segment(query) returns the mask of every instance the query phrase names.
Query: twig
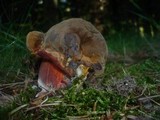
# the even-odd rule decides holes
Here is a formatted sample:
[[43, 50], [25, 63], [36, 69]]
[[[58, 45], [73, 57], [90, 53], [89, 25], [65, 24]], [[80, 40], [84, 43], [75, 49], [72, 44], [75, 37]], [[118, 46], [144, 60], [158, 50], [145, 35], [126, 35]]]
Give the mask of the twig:
[[24, 112], [27, 112], [34, 109], [42, 107], [53, 106], [57, 106], [61, 104], [59, 103], [51, 103], [49, 104], [41, 104], [33, 107], [27, 108], [28, 109]]
[[[25, 112], [27, 112], [34, 109], [44, 107], [52, 106], [56, 106], [61, 105], [61, 102], [56, 102], [56, 103], [42, 104], [32, 107], [28, 108]], [[75, 105], [69, 104], [65, 105], [62, 106], [71, 106], [75, 107]]]
[[144, 112], [140, 110], [137, 111], [143, 114], [149, 118], [154, 119], [152, 120], [157, 120], [151, 116], [148, 115]]
[[140, 98], [137, 100], [142, 101], [148, 99], [159, 97], [160, 97], [160, 95], [155, 95], [153, 96], [148, 96]]
[[98, 101], [94, 102], [93, 109], [93, 111], [96, 111], [97, 106], [97, 102]]
[[151, 99], [151, 101], [158, 105], [159, 107], [160, 105], [160, 103], [156, 102], [155, 100]]
[[13, 110], [8, 114], [11, 115], [25, 107], [29, 105], [27, 104], [23, 104], [25, 105], [22, 105]]
[[108, 112], [106, 111], [94, 111], [90, 112], [87, 112], [88, 115], [93, 115], [102, 114], [106, 114]]
[[81, 119], [85, 120], [88, 120], [89, 116], [87, 115], [83, 115], [85, 116], [68, 116], [66, 117], [70, 120], [83, 120]]
[[[12, 87], [17, 85], [21, 85], [25, 84], [25, 81], [21, 82], [11, 83], [5, 84], [1, 84], [0, 86], [0, 90], [4, 90], [3, 89]], [[34, 82], [32, 81], [34, 80], [30, 80], [30, 81], [27, 82], [29, 83]]]
[[8, 88], [12, 88], [14, 86], [19, 85], [23, 85], [25, 83], [23, 82], [16, 82], [18, 83], [14, 83], [4, 84], [0, 85], [0, 90], [2, 90]]
[[41, 102], [41, 105], [48, 101], [48, 95], [45, 100]]
[[[37, 101], [42, 101], [41, 103], [39, 104], [43, 104], [48, 100], [48, 96], [50, 93], [51, 95], [51, 91], [49, 92], [43, 93], [43, 94], [35, 98], [31, 103], [33, 105], [37, 105]], [[42, 99], [45, 97], [47, 97], [44, 101], [43, 99], [43, 102]], [[37, 96], [37, 95], [36, 94], [36, 96]], [[38, 102], [38, 103], [39, 103], [40, 102]]]
[[140, 107], [139, 105], [131, 107], [126, 107], [126, 110], [132, 110], [136, 109]]
[[17, 83], [12, 83], [4, 84], [0, 85], [0, 87], [10, 86], [14, 86], [20, 84], [24, 84], [24, 82], [15, 82]]

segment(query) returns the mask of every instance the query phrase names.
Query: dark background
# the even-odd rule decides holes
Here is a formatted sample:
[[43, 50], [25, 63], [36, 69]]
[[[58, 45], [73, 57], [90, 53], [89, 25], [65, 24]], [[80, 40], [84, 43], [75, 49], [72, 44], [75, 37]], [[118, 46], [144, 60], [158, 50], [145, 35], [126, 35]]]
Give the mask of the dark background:
[[110, 29], [123, 30], [127, 30], [132, 28], [135, 29], [140, 26], [144, 27], [146, 31], [150, 31], [150, 26], [152, 26], [155, 31], [159, 30], [159, 26], [157, 25], [159, 21], [160, 17], [159, 10], [160, 12], [160, 0], [15, 0], [0, 0], [0, 24], [2, 25], [9, 24], [13, 24], [20, 27], [25, 27], [30, 30], [35, 29], [46, 31], [50, 27], [55, 24], [65, 19], [73, 17], [80, 17], [90, 21], [102, 32], [107, 34]]

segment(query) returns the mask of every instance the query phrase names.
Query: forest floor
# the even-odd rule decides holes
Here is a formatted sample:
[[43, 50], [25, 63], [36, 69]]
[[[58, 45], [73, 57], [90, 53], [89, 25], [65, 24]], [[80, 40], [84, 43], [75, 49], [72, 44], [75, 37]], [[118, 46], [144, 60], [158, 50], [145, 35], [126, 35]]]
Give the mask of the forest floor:
[[6, 30], [1, 30], [0, 33], [0, 100], [0, 119], [3, 120], [7, 119], [14, 120], [51, 120], [49, 119], [58, 120], [128, 120], [126, 119], [135, 120], [158, 120], [160, 117], [160, 61], [160, 34], [153, 37], [146, 35], [142, 37], [142, 36], [131, 33], [116, 33], [107, 37], [106, 37], [109, 50], [109, 55], [104, 74], [98, 78], [100, 82], [98, 82], [95, 86], [91, 87], [86, 86], [84, 81], [80, 78], [77, 78], [71, 87], [67, 89], [58, 91], [52, 96], [44, 96], [36, 100], [35, 96], [38, 91], [37, 83], [37, 79], [32, 67], [33, 61], [30, 60], [32, 57], [25, 47], [25, 36], [27, 33], [24, 32], [25, 35], [18, 33], [4, 31]]

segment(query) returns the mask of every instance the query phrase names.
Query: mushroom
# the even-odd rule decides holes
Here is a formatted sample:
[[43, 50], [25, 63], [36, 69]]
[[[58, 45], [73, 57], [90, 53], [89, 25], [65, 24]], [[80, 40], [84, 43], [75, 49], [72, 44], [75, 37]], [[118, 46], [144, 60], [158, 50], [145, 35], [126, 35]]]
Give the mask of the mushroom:
[[28, 33], [26, 40], [26, 45], [29, 50], [34, 54], [38, 55], [42, 60], [39, 71], [38, 78], [38, 84], [42, 89], [41, 93], [42, 93], [53, 90], [59, 90], [60, 88], [64, 88], [70, 85], [71, 83], [71, 79], [77, 77], [84, 75], [86, 79], [87, 78], [87, 74], [89, 74], [89, 69], [93, 69], [91, 70], [94, 71], [94, 75], [98, 75], [103, 73], [105, 68], [105, 64], [107, 59], [108, 51], [106, 42], [103, 36], [102, 35], [91, 23], [79, 18], [74, 18], [66, 20], [65, 20], [53, 26], [45, 33], [37, 31], [33, 31]]

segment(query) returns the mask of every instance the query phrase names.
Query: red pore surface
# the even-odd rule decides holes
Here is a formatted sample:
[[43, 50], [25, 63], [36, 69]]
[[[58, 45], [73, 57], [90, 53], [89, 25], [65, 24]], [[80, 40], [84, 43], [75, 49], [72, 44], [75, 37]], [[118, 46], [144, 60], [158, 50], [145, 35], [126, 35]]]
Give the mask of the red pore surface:
[[56, 89], [62, 88], [62, 87], [66, 86], [67, 83], [65, 83], [64, 78], [64, 74], [61, 72], [53, 65], [49, 62], [42, 62], [40, 68], [39, 73], [39, 77], [46, 86], [49, 87]]
[[50, 54], [44, 51], [41, 51], [37, 52], [37, 56], [38, 54], [43, 60], [48, 61], [54, 66], [54, 69], [56, 69], [60, 72], [62, 73], [69, 78], [71, 78], [71, 74], [66, 70], [62, 67], [58, 60], [55, 58]]

